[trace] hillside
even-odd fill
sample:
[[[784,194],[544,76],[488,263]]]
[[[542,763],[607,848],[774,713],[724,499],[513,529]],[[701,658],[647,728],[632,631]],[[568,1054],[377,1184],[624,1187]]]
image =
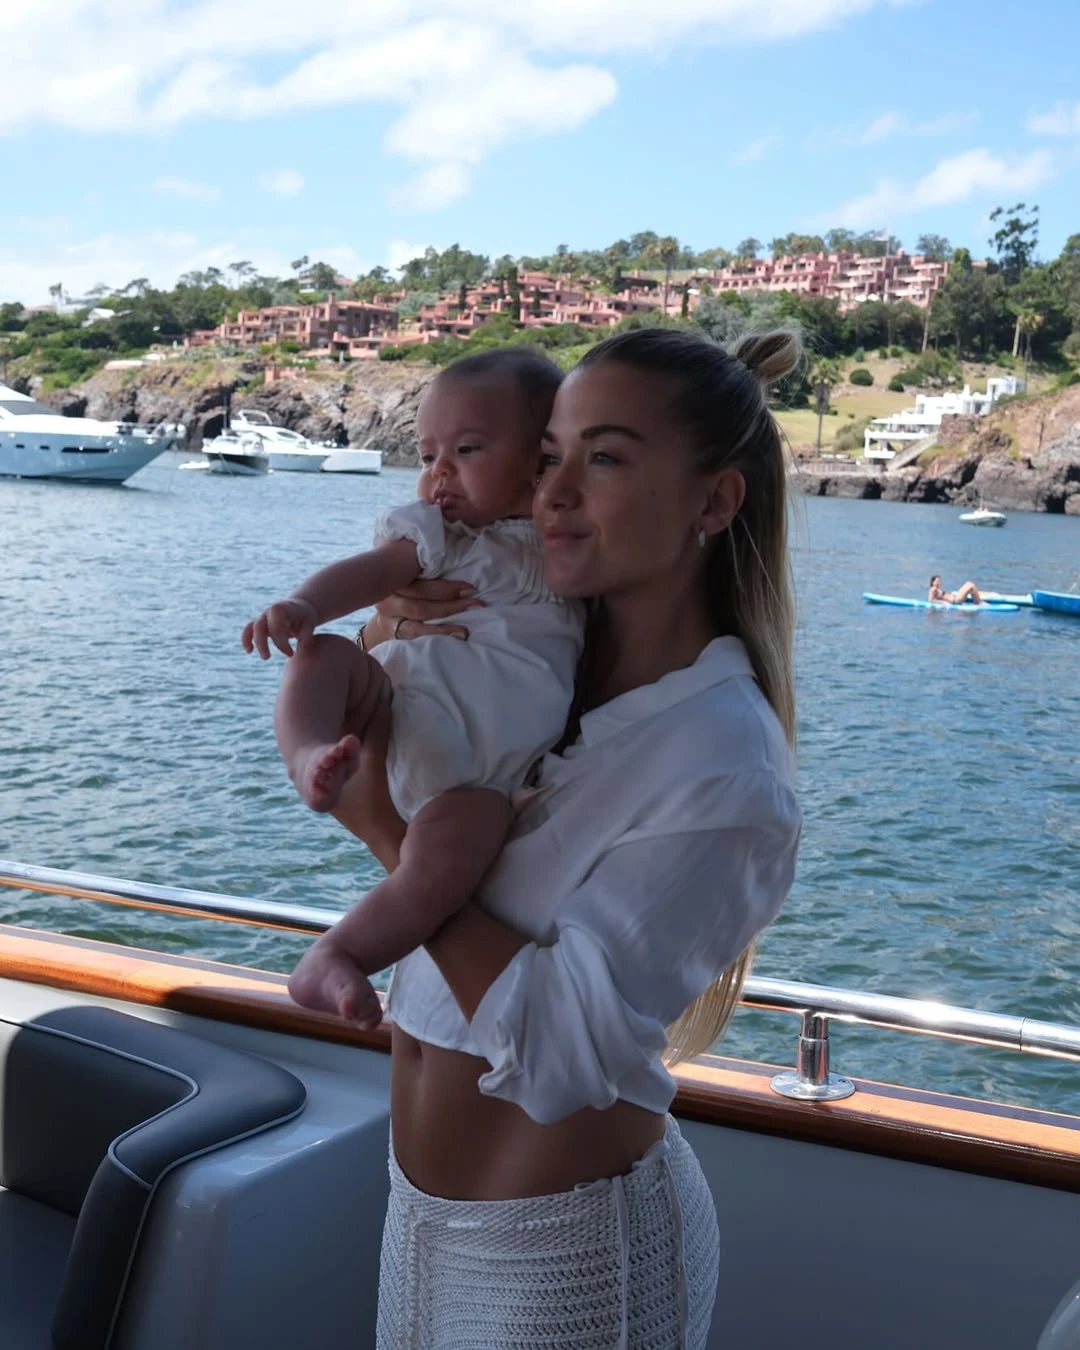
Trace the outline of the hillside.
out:
[[[800,462],[791,479],[806,494],[965,504],[981,503],[1007,510],[1058,513],[1080,516],[1080,385],[1007,401],[986,418],[950,418],[942,426],[940,443],[925,452],[917,464],[892,472],[855,461],[845,465],[820,461]]]

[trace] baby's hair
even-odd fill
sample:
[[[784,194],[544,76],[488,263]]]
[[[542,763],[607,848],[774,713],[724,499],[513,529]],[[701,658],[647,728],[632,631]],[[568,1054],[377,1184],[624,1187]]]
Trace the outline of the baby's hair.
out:
[[[506,347],[462,357],[450,363],[438,376],[437,380],[460,379],[481,382],[511,382],[516,385],[523,398],[537,442],[547,425],[555,396],[563,377],[562,371],[549,358],[534,350],[523,347]]]

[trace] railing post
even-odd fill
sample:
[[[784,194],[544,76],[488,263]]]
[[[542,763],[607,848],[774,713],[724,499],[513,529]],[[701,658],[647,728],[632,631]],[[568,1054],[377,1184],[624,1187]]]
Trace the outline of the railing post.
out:
[[[851,1080],[831,1073],[829,1069],[829,1018],[816,1010],[802,1011],[796,1058],[796,1068],[774,1076],[770,1085],[778,1094],[801,1100],[818,1101],[840,1100],[853,1094],[856,1089]]]

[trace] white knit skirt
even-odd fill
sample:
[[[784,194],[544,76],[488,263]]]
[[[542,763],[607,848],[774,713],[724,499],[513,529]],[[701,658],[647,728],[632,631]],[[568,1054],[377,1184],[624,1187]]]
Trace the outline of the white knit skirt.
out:
[[[382,1247],[376,1350],[704,1350],[718,1279],[718,1227],[711,1193],[696,1157],[669,1116],[665,1134],[626,1175],[582,1185],[561,1194],[493,1202],[453,1201],[427,1195],[409,1182],[390,1152],[390,1196]]]

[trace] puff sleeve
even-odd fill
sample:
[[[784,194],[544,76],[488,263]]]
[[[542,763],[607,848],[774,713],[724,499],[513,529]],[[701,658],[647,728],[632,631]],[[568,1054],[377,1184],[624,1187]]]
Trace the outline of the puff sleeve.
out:
[[[554,939],[547,946],[533,942],[523,946],[486,991],[470,1022],[470,1036],[492,1067],[478,1082],[482,1093],[514,1102],[539,1123],[552,1123],[584,1107],[607,1109],[651,1068],[667,1043],[666,1028],[706,989],[776,915],[792,884],[801,825],[800,811],[789,787],[769,773],[739,774],[712,787],[725,801],[716,802],[716,816],[726,815],[729,822],[716,828],[654,834],[638,829],[606,853],[559,911]]]
[[[416,545],[421,577],[438,577],[444,569],[447,543],[444,518],[438,507],[418,500],[390,510],[379,516],[375,523],[373,541],[376,547],[393,540],[408,539]]]

